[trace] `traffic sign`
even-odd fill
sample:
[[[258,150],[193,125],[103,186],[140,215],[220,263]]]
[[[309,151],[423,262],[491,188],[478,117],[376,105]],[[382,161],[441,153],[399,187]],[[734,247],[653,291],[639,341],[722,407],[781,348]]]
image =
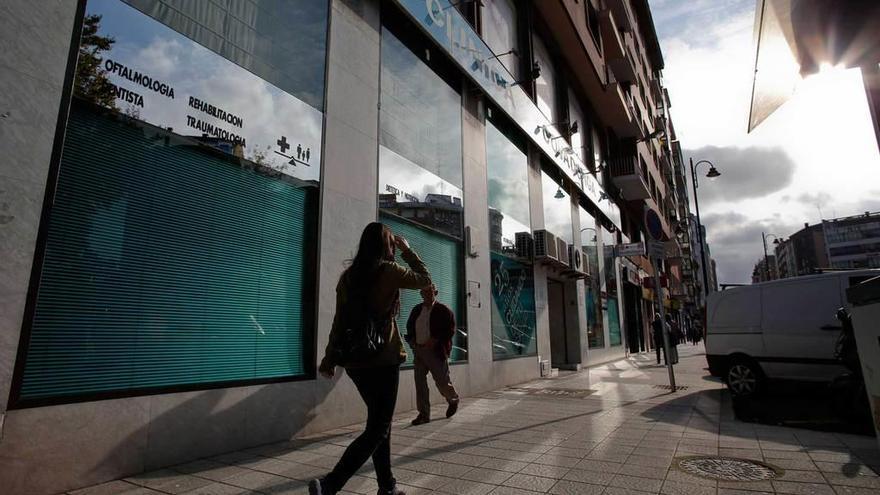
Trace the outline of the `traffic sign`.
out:
[[[662,221],[658,213],[655,210],[645,207],[644,222],[646,231],[654,241],[662,241],[664,237],[663,226]]]
[[[614,250],[615,256],[619,257],[630,256],[637,256],[646,255],[646,250],[644,242],[638,242],[636,243],[622,244],[616,245]]]

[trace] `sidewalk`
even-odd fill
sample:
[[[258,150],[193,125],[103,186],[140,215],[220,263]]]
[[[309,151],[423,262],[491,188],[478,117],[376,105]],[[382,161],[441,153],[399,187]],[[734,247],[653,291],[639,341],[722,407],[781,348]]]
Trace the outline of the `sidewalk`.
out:
[[[656,366],[654,355],[637,355],[625,360],[553,379],[537,381],[463,400],[458,414],[450,420],[442,419],[417,427],[409,426],[413,413],[398,417],[391,440],[395,477],[409,495],[434,492],[465,495],[594,494],[612,495],[634,493],[753,495],[757,493],[824,494],[880,494],[880,456],[874,438],[742,423],[734,419],[728,396],[721,383],[708,375],[702,346],[681,345],[675,380],[682,390],[669,392],[666,367]],[[361,428],[354,426],[312,437],[240,451],[69,493],[78,495],[113,494],[137,495],[162,493],[211,494],[265,493],[272,494],[306,494],[306,481],[328,471]],[[677,457],[715,455],[760,460],[785,472],[771,481],[718,481],[688,474],[672,462]],[[370,464],[348,483],[345,493],[373,494],[377,491]],[[438,406],[432,416],[442,418],[445,404]],[[756,474],[747,470],[730,470],[736,476]]]

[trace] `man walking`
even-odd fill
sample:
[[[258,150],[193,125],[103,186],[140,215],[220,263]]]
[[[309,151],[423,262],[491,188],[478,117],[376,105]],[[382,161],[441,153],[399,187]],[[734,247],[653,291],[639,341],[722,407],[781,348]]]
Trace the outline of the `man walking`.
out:
[[[652,323],[652,328],[654,345],[656,352],[656,356],[657,364],[660,365],[661,351],[662,349],[664,364],[666,364],[667,360],[666,352],[663,339],[663,329],[664,323],[659,313],[655,313],[654,319]]]
[[[436,300],[438,292],[434,284],[421,290],[423,302],[413,308],[406,325],[406,338],[414,352],[414,375],[418,415],[412,422],[413,426],[430,422],[430,402],[427,376],[430,371],[438,389],[448,403],[446,418],[450,417],[456,413],[460,399],[452,384],[447,360],[452,350],[452,339],[455,333],[455,317],[450,308]]]

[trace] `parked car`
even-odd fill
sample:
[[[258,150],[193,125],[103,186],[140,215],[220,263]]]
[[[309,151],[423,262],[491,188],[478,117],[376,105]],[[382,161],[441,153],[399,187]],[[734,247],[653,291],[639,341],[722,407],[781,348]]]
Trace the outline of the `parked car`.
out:
[[[707,300],[707,328],[706,351],[710,374],[724,379],[733,394],[739,396],[749,396],[761,391],[769,380],[790,380],[810,382],[829,382],[847,370],[835,356],[835,346],[843,327],[836,317],[838,308],[846,306],[845,290],[850,286],[880,274],[880,269],[832,272],[777,280],[733,288],[710,294]]]

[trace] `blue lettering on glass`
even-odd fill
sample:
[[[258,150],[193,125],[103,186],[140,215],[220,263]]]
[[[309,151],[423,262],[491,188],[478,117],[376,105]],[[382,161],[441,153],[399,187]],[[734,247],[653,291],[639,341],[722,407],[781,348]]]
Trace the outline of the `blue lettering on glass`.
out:
[[[619,228],[619,210],[607,197],[596,179],[579,160],[530,98],[498,60],[495,55],[448,0],[395,0],[457,63],[489,96],[541,149],[556,162],[613,224]]]

